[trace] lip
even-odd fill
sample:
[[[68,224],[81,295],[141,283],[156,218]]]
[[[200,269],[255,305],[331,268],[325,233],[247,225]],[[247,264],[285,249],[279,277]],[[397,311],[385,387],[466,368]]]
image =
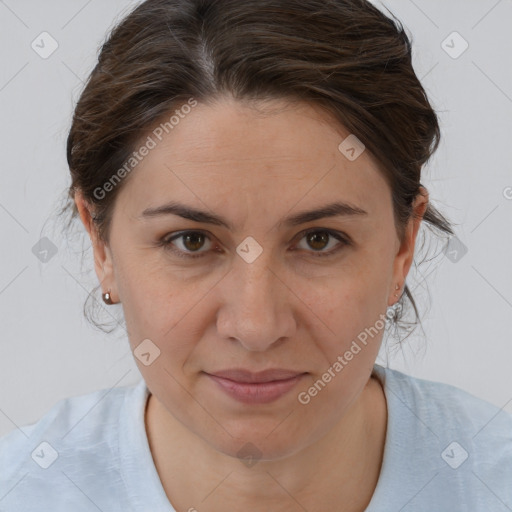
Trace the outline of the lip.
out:
[[[218,384],[220,389],[233,398],[243,403],[249,404],[264,403],[269,403],[276,400],[290,391],[306,374],[288,370],[278,369],[266,370],[262,372],[254,373],[241,369],[220,371],[213,374],[205,374]]]
[[[240,368],[236,368],[234,369],[228,369],[220,371],[216,371],[208,374],[210,375],[219,377],[242,383],[262,383],[282,380],[289,379],[304,373],[299,371],[290,370],[278,368],[274,369],[269,369],[258,372],[252,372],[248,370]]]

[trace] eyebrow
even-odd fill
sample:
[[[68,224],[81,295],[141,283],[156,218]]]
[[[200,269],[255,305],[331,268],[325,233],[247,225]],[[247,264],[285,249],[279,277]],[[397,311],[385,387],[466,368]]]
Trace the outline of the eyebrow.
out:
[[[157,207],[145,209],[139,217],[140,220],[167,215],[175,215],[196,222],[222,226],[231,230],[232,228],[229,222],[221,216],[216,215],[182,204],[175,202],[171,202]],[[316,209],[301,212],[293,215],[279,222],[278,226],[284,225],[290,227],[317,220],[330,217],[345,216],[351,217],[368,215],[368,212],[356,206],[343,202],[334,202]]]

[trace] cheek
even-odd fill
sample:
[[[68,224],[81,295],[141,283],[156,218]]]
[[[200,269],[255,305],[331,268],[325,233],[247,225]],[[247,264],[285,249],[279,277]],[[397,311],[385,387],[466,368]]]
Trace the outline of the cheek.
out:
[[[309,294],[307,303],[311,305],[311,310],[321,321],[316,322],[316,332],[324,332],[324,336],[318,336],[316,340],[322,340],[324,354],[329,358],[329,364],[334,362],[339,355],[351,350],[356,353],[352,357],[351,366],[367,365],[369,361],[376,358],[384,330],[387,305],[388,285],[388,276],[386,272],[382,271],[375,265],[365,264],[361,260],[361,268],[351,268],[352,272],[345,272],[342,277],[330,279],[324,287],[317,287]]]
[[[206,298],[218,279],[213,276],[193,281],[181,279],[178,271],[153,259],[150,264],[139,257],[138,261],[128,258],[119,263],[116,279],[132,350],[143,340],[150,339],[160,348],[159,362],[169,366],[181,366],[189,355],[201,334],[206,319],[211,318],[208,314],[208,305],[212,304]]]
[[[384,300],[385,294],[378,292],[378,286],[384,287],[385,282],[375,283],[368,279],[354,280],[344,281],[343,293],[334,286],[324,297],[324,301],[316,306],[315,312],[324,322],[316,322],[316,329],[311,331],[311,338],[322,355],[321,364],[316,367],[317,372],[302,388],[302,403],[310,403],[309,407],[334,421],[339,418],[344,409],[365,386],[369,378],[379,351],[386,325]]]
[[[161,322],[170,323],[172,319],[168,312],[173,312],[173,306],[177,301],[176,294],[177,286],[173,286],[170,281],[162,276],[164,271],[158,263],[142,258],[140,254],[136,256],[127,252],[116,263],[116,283],[127,326],[136,338],[156,336],[159,331],[165,327]]]

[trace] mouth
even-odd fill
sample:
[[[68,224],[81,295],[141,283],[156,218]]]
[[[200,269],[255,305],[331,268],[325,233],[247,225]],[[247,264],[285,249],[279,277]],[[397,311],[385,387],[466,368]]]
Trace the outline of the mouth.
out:
[[[305,373],[305,372],[291,370],[278,368],[276,369],[269,369],[258,372],[252,372],[245,369],[238,368],[234,369],[230,369],[208,373],[211,375],[242,383],[261,383],[285,380],[292,378]]]
[[[253,373],[246,370],[238,369],[221,371],[210,374],[205,372],[206,375],[218,385],[218,389],[240,402],[248,404],[269,403],[276,400],[291,391],[297,384],[301,380],[307,375],[307,373],[281,369],[266,370],[258,373]]]

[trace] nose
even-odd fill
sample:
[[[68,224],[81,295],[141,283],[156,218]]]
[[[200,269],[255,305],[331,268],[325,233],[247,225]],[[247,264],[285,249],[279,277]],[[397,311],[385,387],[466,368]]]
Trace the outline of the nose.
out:
[[[295,331],[295,321],[293,313],[293,294],[278,271],[273,269],[264,251],[253,263],[248,263],[241,258],[236,259],[231,271],[223,282],[221,290],[222,302],[217,317],[217,328],[220,335],[225,339],[235,339],[249,351],[264,351],[285,338],[292,338]]]

